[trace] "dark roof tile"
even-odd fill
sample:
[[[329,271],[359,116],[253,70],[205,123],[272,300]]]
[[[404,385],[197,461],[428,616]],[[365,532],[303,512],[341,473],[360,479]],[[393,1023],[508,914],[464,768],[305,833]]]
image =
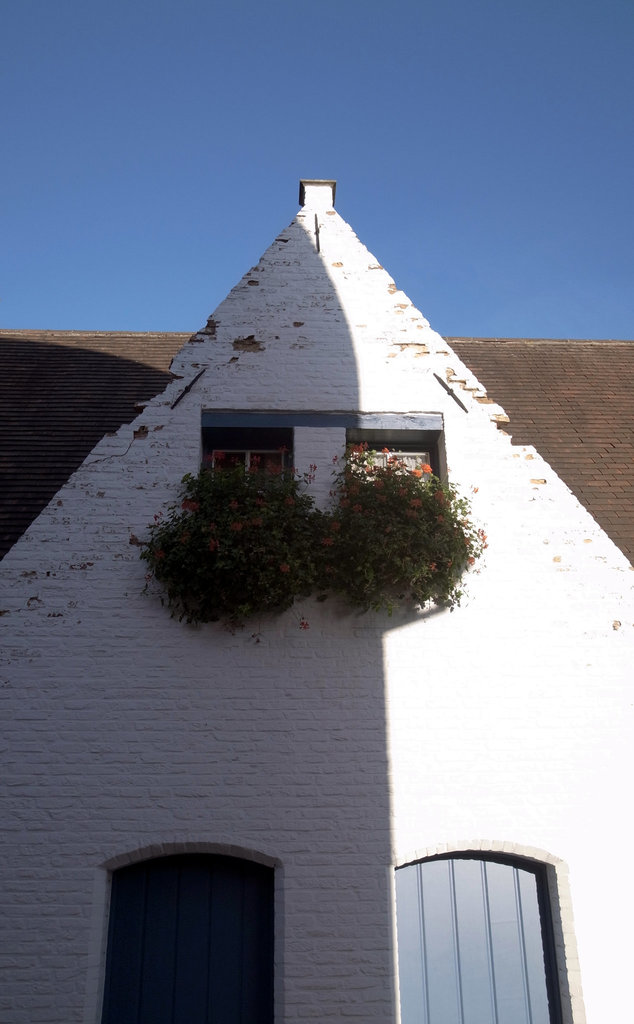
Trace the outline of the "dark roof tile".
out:
[[[2,330],[0,334],[1,379],[0,392],[0,558],[10,548],[105,434],[134,419],[139,411],[136,406],[163,390],[172,378],[169,369],[173,356],[191,335],[160,333],[15,331]]]

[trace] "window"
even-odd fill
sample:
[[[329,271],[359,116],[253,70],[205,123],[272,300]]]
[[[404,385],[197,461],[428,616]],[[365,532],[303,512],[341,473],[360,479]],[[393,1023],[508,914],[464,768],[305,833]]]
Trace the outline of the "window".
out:
[[[444,451],[443,419],[440,414],[313,412],[205,411],[202,415],[203,458],[207,463],[216,464],[218,452],[223,455],[222,464],[244,464],[248,469],[254,457],[265,463],[270,460],[288,469],[293,463],[293,440],[295,427],[338,428],[345,432],[346,442],[352,444],[366,443],[378,452],[385,448],[397,453],[407,462],[429,463],[437,477],[446,478],[446,463]]]
[[[265,426],[256,427],[248,426],[206,426],[203,417],[203,458],[205,463],[217,467],[243,465],[248,469],[258,465],[265,469],[271,466],[289,467],[292,461],[293,431],[291,427]]]
[[[273,869],[248,861],[217,855],[186,854],[153,859],[119,869],[112,875],[112,886],[102,1024],[273,1024]]]
[[[435,858],[398,869],[396,875],[398,946],[402,1024],[561,1024],[561,1004],[557,987],[552,924],[545,866],[533,861],[488,855],[485,859],[467,853]]]
[[[387,416],[381,418],[367,417],[363,425],[349,428],[346,432],[347,444],[366,444],[380,454],[383,448],[389,448],[391,454],[396,456],[412,468],[420,467],[421,464],[430,464],[435,475],[441,478],[446,477],[446,467],[443,444],[442,421],[440,416],[417,417],[413,419],[412,425],[405,428],[399,422],[403,417]],[[372,420],[376,420],[377,426],[372,425]],[[391,425],[390,420],[394,420],[395,426]]]

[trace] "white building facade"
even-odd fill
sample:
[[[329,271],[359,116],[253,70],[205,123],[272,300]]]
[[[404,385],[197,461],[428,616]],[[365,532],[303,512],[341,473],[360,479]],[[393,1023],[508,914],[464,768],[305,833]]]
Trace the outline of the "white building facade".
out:
[[[6,737],[2,949],[5,966],[0,1018],[8,1024],[149,1021],[396,1022],[426,1024],[592,1024],[629,1019],[630,923],[634,906],[631,876],[620,869],[629,837],[634,606],[629,563],[534,450],[514,448],[497,426],[504,415],[334,210],[334,182],[305,182],[301,185],[301,210],[174,360],[175,381],[130,424],[102,441],[1,563],[2,688]],[[178,499],[181,477],[200,468],[204,413],[244,425],[252,415],[282,416],[293,428],[293,462],[301,473],[316,465],[313,492],[322,505],[328,501],[333,459],[345,450],[347,424],[374,431],[423,427],[434,434],[440,468],[471,500],[474,514],[490,544],[459,608],[359,614],[335,600],[303,602],[284,614],[231,633],[216,623],[195,628],[170,617],[155,593],[143,594],[146,568],[132,539],[145,537],[154,515]],[[271,973],[258,959],[242,961],[234,987],[250,995],[239,1014],[213,1007],[207,980],[208,1013],[180,1009],[174,990],[185,911],[177,910],[176,952],[154,951],[125,917],[115,926],[112,893],[126,905],[125,884],[143,886],[144,935],[159,934],[171,876],[151,894],[154,876],[118,871],[158,862],[178,868],[178,891],[185,891],[188,866],[258,865],[242,892],[271,884],[260,937],[241,938],[242,947],[274,933]],[[145,989],[130,1007],[135,978],[116,979],[135,955],[160,1008],[149,1010]],[[494,908],[498,889],[512,886],[515,911]],[[205,880],[210,903],[234,883]],[[102,1008],[126,991],[126,1009]],[[217,973],[232,974],[230,953]]]

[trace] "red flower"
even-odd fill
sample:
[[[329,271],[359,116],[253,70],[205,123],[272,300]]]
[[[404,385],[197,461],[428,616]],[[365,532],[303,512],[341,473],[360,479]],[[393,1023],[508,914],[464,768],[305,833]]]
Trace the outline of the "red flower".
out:
[[[299,621],[299,628],[303,630],[306,630],[310,628],[309,625],[308,621],[303,617],[301,617]]]
[[[290,567],[288,563],[281,563],[279,567],[281,572],[286,574],[290,572]]]
[[[422,468],[422,472],[426,474],[431,474],[432,472],[432,467],[428,464],[423,464],[421,468]]]
[[[321,540],[322,545],[327,546],[332,546],[334,543],[334,539],[331,537],[326,537]]]
[[[422,500],[418,498],[414,498],[410,500],[410,506],[414,508],[418,508],[422,507]]]
[[[229,507],[234,510],[238,508],[239,506],[238,502],[234,499],[229,503]]]
[[[162,549],[158,549],[155,553],[155,557],[157,560],[161,560],[165,558],[165,553]]]
[[[285,502],[284,502],[286,506],[294,506],[295,502],[294,498],[290,495],[285,498]]]
[[[218,541],[212,538],[213,539],[210,539],[208,547],[209,547],[209,551],[211,552],[215,551],[218,547]]]
[[[239,521],[235,521],[230,524],[230,529],[236,532],[242,531],[243,527],[243,523]]]
[[[358,504],[354,504],[352,508],[353,512],[354,512],[358,513],[362,511],[362,505]]]
[[[411,475],[412,475],[418,478],[421,478],[423,474],[423,470],[421,469],[415,469],[411,471]]]
[[[189,511],[198,511],[200,507],[200,503],[194,500],[190,499],[185,499],[182,503],[182,509]]]

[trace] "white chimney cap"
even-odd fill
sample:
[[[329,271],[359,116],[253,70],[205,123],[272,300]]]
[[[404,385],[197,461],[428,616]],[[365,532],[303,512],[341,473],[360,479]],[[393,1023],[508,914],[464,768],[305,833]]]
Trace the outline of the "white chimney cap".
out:
[[[299,202],[302,207],[306,206],[321,209],[330,208],[334,207],[336,187],[336,180],[310,179],[300,179],[299,190]]]

